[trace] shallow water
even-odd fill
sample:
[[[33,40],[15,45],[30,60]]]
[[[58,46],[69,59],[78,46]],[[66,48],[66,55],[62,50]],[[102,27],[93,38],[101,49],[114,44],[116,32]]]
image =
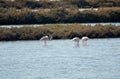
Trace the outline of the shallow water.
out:
[[[55,24],[32,24],[28,25],[0,25],[0,27],[8,27],[6,28],[18,27],[18,28],[21,27],[37,27],[46,26],[57,25]],[[95,26],[96,24],[105,25],[109,25],[120,26],[120,25],[119,21],[118,23],[76,23],[82,25],[86,25]],[[57,24],[59,25],[63,25],[68,26],[69,25],[76,24],[74,23],[67,23],[63,24]]]
[[[0,79],[120,79],[120,38],[116,38],[112,39],[90,39],[87,44],[86,46],[83,46],[80,41],[80,47],[78,48],[74,47],[74,46],[71,40],[55,40],[49,41],[47,46],[44,46],[42,41],[36,40],[38,41],[14,41],[4,42],[0,42]]]

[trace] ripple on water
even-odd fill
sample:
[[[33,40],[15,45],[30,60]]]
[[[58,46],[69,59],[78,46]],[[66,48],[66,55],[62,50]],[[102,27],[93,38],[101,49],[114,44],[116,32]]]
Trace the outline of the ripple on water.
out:
[[[0,79],[120,79],[120,62],[120,47],[119,49],[120,43],[120,38],[116,39],[91,39],[88,41],[88,45],[85,46],[84,47],[80,41],[80,46],[79,48],[75,48],[73,44],[70,40],[57,40],[49,41],[47,46],[43,46],[43,42],[39,41],[25,41],[5,42],[0,42]]]

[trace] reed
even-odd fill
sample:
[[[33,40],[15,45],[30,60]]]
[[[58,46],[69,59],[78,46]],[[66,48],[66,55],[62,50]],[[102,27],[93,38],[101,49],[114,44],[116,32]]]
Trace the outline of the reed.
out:
[[[14,8],[9,10],[7,9],[1,9],[0,14],[0,23],[1,25],[12,24],[43,24],[54,23],[52,24],[57,23],[86,23],[95,22],[93,23],[98,22],[120,22],[120,8],[112,8],[108,9],[110,8],[105,9],[103,8],[102,10],[102,8],[97,11],[91,10],[81,11],[83,12],[76,10],[78,9],[67,9],[63,8],[57,9],[52,9],[49,11],[43,11],[39,10],[34,12],[29,9],[25,8],[20,10],[17,10]]]
[[[90,38],[119,38],[120,36],[120,26],[106,25],[102,26],[104,25],[97,25],[93,27],[94,26],[89,26],[89,25],[87,26],[78,24],[66,25],[68,26],[62,25],[57,24],[55,25],[49,25],[37,27],[27,27],[15,28],[17,27],[10,28],[6,28],[0,27],[0,41],[4,41],[7,40],[5,41],[14,40],[39,40],[42,36],[47,35],[52,35],[54,39],[70,39],[77,36],[78,37],[88,36]]]

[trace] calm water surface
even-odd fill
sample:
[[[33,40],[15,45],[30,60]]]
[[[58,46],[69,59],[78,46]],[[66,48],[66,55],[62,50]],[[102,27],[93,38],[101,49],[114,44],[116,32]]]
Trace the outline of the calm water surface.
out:
[[[14,27],[37,27],[44,26],[57,25],[55,24],[33,24],[29,25],[0,25],[0,27],[5,27],[9,28]],[[120,25],[119,21],[118,23],[77,23],[77,24],[84,25],[88,25],[95,26],[96,24],[105,25],[111,25],[120,26]],[[63,24],[57,24],[60,25],[64,25],[66,26],[71,25],[76,23],[67,23]]]
[[[0,79],[120,79],[120,38],[112,39],[91,39],[89,40],[87,45],[85,46],[81,45],[81,42],[79,48],[75,48],[71,40],[57,40],[49,41],[47,46],[45,47],[41,41],[16,41],[10,42],[12,41],[6,42],[0,42]]]

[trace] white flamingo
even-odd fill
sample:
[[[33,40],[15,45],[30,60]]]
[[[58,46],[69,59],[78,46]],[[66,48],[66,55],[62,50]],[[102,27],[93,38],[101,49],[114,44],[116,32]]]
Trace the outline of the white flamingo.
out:
[[[86,37],[82,37],[82,43],[83,45],[87,45],[87,40],[88,42],[89,38],[85,36]]]
[[[79,47],[79,43],[80,39],[79,37],[75,37],[71,40],[74,42],[75,47]]]
[[[39,40],[44,41],[44,45],[46,46],[47,45],[47,41],[52,40],[52,36],[48,37],[50,36],[44,36]]]

